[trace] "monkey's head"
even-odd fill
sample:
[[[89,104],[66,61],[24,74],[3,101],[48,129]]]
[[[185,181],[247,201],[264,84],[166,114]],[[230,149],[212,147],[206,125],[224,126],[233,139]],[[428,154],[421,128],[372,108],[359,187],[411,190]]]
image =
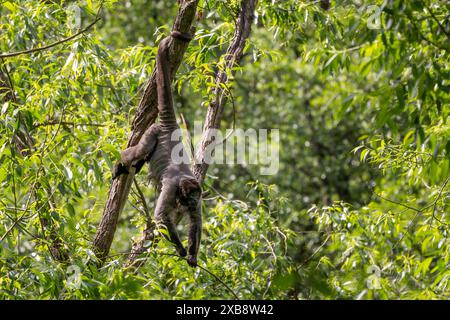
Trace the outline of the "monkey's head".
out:
[[[201,196],[202,192],[200,185],[197,180],[193,179],[181,179],[179,186],[179,194],[178,199],[181,205],[185,206],[189,208],[196,208],[199,200]]]

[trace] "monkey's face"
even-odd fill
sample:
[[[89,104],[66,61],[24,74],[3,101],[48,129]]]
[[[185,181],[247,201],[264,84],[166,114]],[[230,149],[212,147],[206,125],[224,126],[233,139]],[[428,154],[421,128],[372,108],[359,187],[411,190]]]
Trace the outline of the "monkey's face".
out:
[[[201,196],[201,188],[199,184],[196,180],[192,179],[185,179],[180,182],[180,191],[178,199],[179,204],[186,207],[190,209],[195,209]]]

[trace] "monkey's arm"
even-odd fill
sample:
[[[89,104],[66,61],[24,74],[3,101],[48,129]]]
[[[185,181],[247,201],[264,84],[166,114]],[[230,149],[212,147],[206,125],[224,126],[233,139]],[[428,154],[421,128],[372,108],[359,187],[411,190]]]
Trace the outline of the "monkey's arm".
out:
[[[115,165],[113,171],[112,178],[114,179],[124,173],[129,173],[130,166],[134,166],[137,174],[143,166],[145,162],[149,160],[156,146],[158,138],[159,126],[155,124],[149,127],[141,138],[138,144],[132,147],[126,149],[121,152],[121,156],[122,162],[118,161]]]
[[[156,204],[155,213],[155,220],[157,223],[161,223],[166,226],[169,234],[170,240],[175,246],[178,254],[183,257],[186,256],[186,251],[182,244],[177,231],[173,220],[171,215],[172,211],[176,208],[176,188],[177,188],[175,180],[167,180],[163,183],[161,191]]]
[[[189,211],[189,220],[190,220],[188,236],[188,255],[187,260],[189,265],[193,267],[197,266],[197,256],[199,248],[201,238],[202,226],[202,201],[200,197],[197,203],[195,210]]]

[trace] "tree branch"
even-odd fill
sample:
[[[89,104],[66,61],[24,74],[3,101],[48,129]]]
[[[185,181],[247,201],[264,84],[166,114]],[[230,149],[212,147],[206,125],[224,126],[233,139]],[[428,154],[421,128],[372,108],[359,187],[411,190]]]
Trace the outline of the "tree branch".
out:
[[[208,108],[199,150],[197,151],[196,162],[193,167],[193,172],[200,183],[203,183],[209,164],[205,162],[205,152],[207,147],[212,143],[217,143],[212,140],[209,133],[210,129],[219,129],[222,115],[227,98],[226,91],[228,78],[227,70],[233,75],[235,72],[233,68],[240,63],[246,42],[251,32],[251,25],[254,19],[254,11],[258,0],[243,0],[240,13],[237,20],[235,33],[231,42],[224,56],[225,64],[225,68],[217,73],[216,78],[216,85],[214,94],[215,98],[210,104]]]

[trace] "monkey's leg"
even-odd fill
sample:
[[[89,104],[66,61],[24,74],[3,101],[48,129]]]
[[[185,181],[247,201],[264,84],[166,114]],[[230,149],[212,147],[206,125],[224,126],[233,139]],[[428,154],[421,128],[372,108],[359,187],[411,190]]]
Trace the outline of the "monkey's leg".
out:
[[[202,226],[202,218],[201,197],[200,197],[197,204],[197,207],[188,210],[189,219],[190,221],[188,239],[188,255],[187,260],[189,265],[194,267],[197,266],[197,256],[199,248],[201,238]]]
[[[176,189],[175,184],[171,184],[171,181],[163,181],[162,186],[161,192],[158,198],[155,211],[155,220],[157,223],[161,223],[166,226],[168,232],[170,237],[170,241],[175,245],[177,253],[182,257],[186,256],[186,250],[183,246],[180,239],[175,225],[170,216],[172,212],[176,207],[176,197],[175,193]]]
[[[136,169],[135,174],[138,174],[144,165],[146,161],[147,160],[144,159],[137,161],[135,165],[134,165]]]

